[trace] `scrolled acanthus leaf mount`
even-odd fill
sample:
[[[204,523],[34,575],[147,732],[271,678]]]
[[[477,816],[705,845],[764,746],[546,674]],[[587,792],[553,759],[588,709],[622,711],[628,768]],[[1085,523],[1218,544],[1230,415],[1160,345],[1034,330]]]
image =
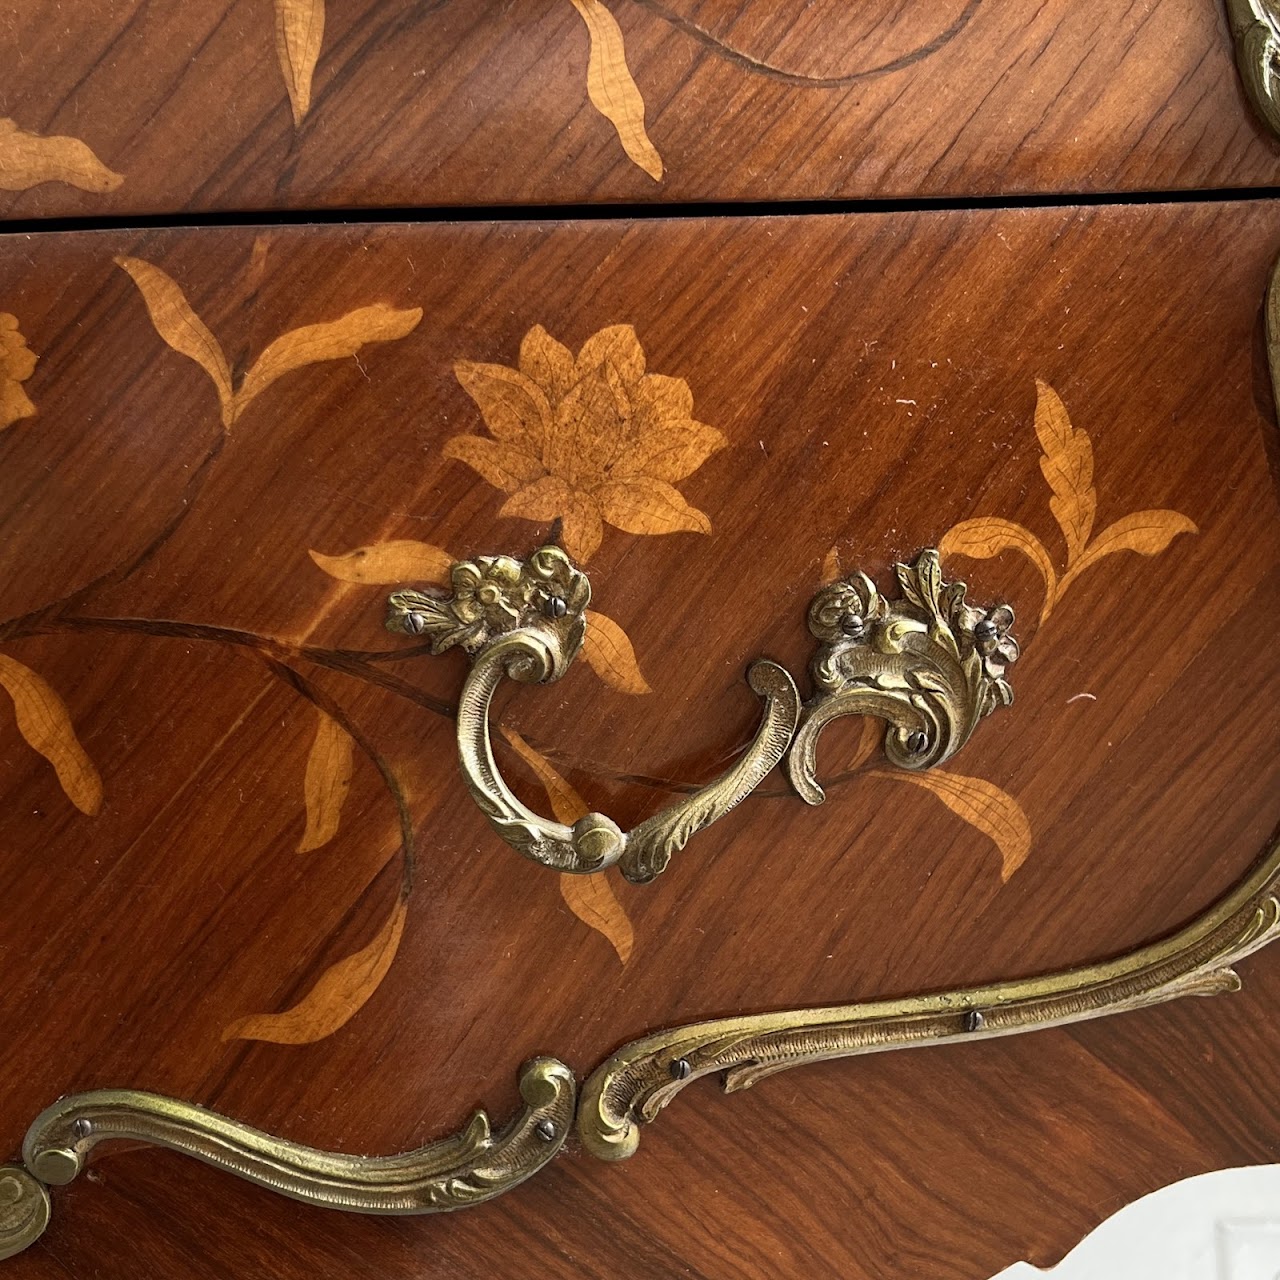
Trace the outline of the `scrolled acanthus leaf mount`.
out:
[[[786,669],[763,659],[752,664],[747,674],[751,687],[765,702],[761,723],[751,743],[728,772],[626,832],[604,814],[590,812],[571,826],[539,817],[516,797],[501,775],[493,754],[489,723],[491,700],[504,675],[521,683],[551,683],[562,677],[581,647],[588,623],[584,613],[592,595],[588,580],[560,548],[545,545],[524,561],[507,556],[483,556],[451,566],[451,594],[406,589],[390,595],[387,628],[428,639],[433,654],[460,645],[473,660],[460,697],[457,721],[459,760],[468,789],[496,832],[523,856],[561,872],[588,874],[616,865],[630,881],[647,882],[659,875],[693,835],[731,810],[780,762],[792,740],[800,709],[799,692]]]
[[[494,757],[489,722],[492,697],[504,675],[521,683],[551,683],[563,677],[584,642],[591,589],[585,574],[556,546],[543,546],[523,561],[509,556],[481,556],[451,566],[451,592],[403,589],[390,595],[387,629],[426,639],[432,654],[459,645],[473,661],[462,691],[457,720],[458,755],[466,785],[497,834],[525,857],[562,872],[593,874],[616,864],[628,879],[643,883],[656,877],[695,833],[721,817],[748,795],[785,756],[792,785],[810,805],[825,798],[816,778],[816,740],[830,720],[849,715],[870,715],[886,721],[885,753],[892,764],[913,771],[939,765],[966,743],[983,717],[1013,700],[1005,669],[1018,657],[1011,607],[976,608],[966,603],[966,584],[943,581],[938,552],[928,548],[910,565],[895,565],[902,598],[890,601],[862,572],[821,588],[809,608],[809,628],[821,643],[810,667],[816,694],[802,709],[793,678],[779,665],[761,658],[750,665],[747,678],[766,706],[753,740],[730,771],[626,833],[608,816],[590,812],[571,827],[542,818],[524,805],[504,782]]]

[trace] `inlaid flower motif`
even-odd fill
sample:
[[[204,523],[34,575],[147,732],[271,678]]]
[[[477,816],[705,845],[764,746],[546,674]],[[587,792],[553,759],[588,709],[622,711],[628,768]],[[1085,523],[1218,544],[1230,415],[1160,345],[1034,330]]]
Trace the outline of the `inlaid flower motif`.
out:
[[[693,419],[693,396],[685,380],[646,372],[646,357],[631,325],[605,327],[586,341],[577,355],[536,325],[521,343],[518,368],[461,361],[455,364],[456,376],[482,413],[491,436],[457,435],[445,443],[444,456],[466,463],[491,484],[511,495],[498,514],[543,522],[561,519],[564,548],[578,561],[585,561],[600,547],[604,522],[632,534],[709,533],[712,525],[704,513],[688,504],[675,485],[687,478],[727,442],[721,431]]]
[[[7,313],[0,313],[0,429],[6,428],[21,418],[33,416],[37,409],[20,385],[33,374],[38,359],[28,348],[24,337],[19,329],[16,317]]]

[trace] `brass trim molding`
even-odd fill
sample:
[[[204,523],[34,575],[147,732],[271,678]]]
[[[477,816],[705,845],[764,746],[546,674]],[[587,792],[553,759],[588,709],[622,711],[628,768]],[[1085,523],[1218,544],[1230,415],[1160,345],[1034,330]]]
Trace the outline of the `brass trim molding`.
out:
[[[607,1161],[628,1158],[638,1148],[640,1123],[651,1121],[687,1084],[708,1074],[723,1073],[726,1091],[735,1091],[794,1066],[869,1053],[1019,1034],[1112,1015],[1188,996],[1208,996],[1240,989],[1233,965],[1280,935],[1280,843],[1278,839],[1239,885],[1174,935],[1101,963],[974,988],[842,1006],[719,1019],[663,1030],[622,1047],[588,1076],[576,1107],[576,1129],[586,1151]],[[36,1118],[24,1142],[24,1166],[0,1166],[0,1258],[12,1256],[38,1239],[49,1221],[48,1185],[64,1185],[78,1174],[96,1143],[117,1139],[140,1140],[183,1152],[269,1189],[314,1204],[366,1214],[421,1214],[459,1209],[494,1198],[533,1175],[558,1153],[575,1118],[575,1080],[567,1065],[545,1057],[526,1064],[520,1080],[526,1108],[497,1136],[481,1111],[462,1133],[396,1157],[362,1157],[314,1150],[267,1134],[198,1106],[139,1091],[107,1090],[66,1097]]]
[[[51,1203],[48,1189],[21,1165],[0,1165],[0,1260],[16,1255],[40,1238],[47,1226],[51,1215]]]
[[[661,1031],[622,1047],[591,1074],[583,1086],[576,1123],[584,1148],[603,1159],[620,1160],[633,1154],[639,1142],[639,1123],[650,1121],[690,1082],[711,1073],[724,1073],[725,1091],[737,1091],[790,1067],[858,1055],[932,1044],[1013,1035],[1111,1015],[1191,995],[1207,996],[1240,989],[1240,980],[1231,966],[1273,940],[1280,931],[1280,843],[1278,839],[1239,885],[1176,934],[1108,961],[1029,978],[906,998],[714,1020]]]
[[[68,1184],[82,1171],[89,1153],[102,1141],[136,1140],[178,1151],[296,1200],[362,1214],[413,1215],[452,1211],[492,1199],[536,1173],[560,1150],[573,1122],[576,1083],[570,1069],[553,1058],[537,1058],[524,1065],[519,1081],[525,1109],[498,1133],[493,1133],[486,1112],[478,1111],[462,1132],[398,1156],[366,1157],[322,1151],[273,1136],[209,1110],[157,1094],[133,1090],[102,1090],[70,1096],[52,1105],[35,1120],[24,1139],[24,1166],[0,1166],[0,1258],[19,1252],[41,1235],[49,1219],[47,1187]]]
[[[1280,137],[1280,7],[1275,0],[1227,0],[1227,12],[1235,43],[1237,67],[1246,93],[1256,113],[1276,137]]]

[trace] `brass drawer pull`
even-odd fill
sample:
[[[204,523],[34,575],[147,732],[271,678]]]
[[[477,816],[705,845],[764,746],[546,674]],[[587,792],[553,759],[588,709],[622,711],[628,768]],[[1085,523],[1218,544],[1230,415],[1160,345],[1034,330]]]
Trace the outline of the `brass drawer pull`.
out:
[[[432,654],[460,645],[473,661],[461,695],[457,719],[458,754],[466,786],[497,833],[524,857],[562,872],[589,874],[617,865],[627,878],[637,883],[653,880],[693,835],[731,810],[787,755],[787,772],[799,796],[815,806],[825,798],[816,778],[816,742],[826,724],[845,715],[870,715],[887,721],[885,752],[892,765],[921,770],[948,760],[967,741],[982,718],[1014,697],[1004,672],[1018,655],[1009,605],[978,609],[965,603],[966,584],[943,582],[937,550],[927,549],[912,564],[895,566],[903,598],[890,602],[863,573],[821,588],[809,608],[809,628],[822,643],[810,667],[817,694],[802,710],[794,679],[779,665],[763,659],[751,663],[747,679],[766,704],[757,734],[736,764],[723,776],[625,833],[602,813],[588,813],[571,827],[541,817],[526,807],[504,782],[493,755],[489,723],[491,700],[504,675],[523,683],[549,683],[561,679],[582,645],[591,590],[587,578],[558,547],[547,546],[522,561],[506,556],[484,556],[451,566],[452,595],[405,589],[390,595],[387,629],[426,639]]]
[[[483,556],[451,567],[452,595],[446,596],[405,589],[390,596],[387,629],[428,638],[433,654],[459,645],[471,656],[472,666],[462,690],[457,719],[457,738],[461,768],[468,788],[495,831],[523,856],[561,872],[592,874],[616,864],[629,880],[645,883],[658,875],[692,835],[732,810],[778,764],[791,742],[799,714],[800,696],[788,671],[763,659],[752,664],[747,679],[765,703],[761,725],[745,753],[726,774],[625,833],[606,815],[590,812],[571,827],[539,816],[523,804],[505,783],[493,756],[488,716],[493,695],[504,675],[522,683],[551,683],[562,677],[580,649],[587,624],[584,612],[591,596],[589,581],[558,547],[542,547],[523,562],[507,556]]]
[[[815,596],[807,616],[811,632],[822,642],[810,665],[817,694],[806,707],[786,764],[795,791],[809,804],[821,804],[825,796],[816,779],[816,745],[823,728],[834,719],[851,715],[875,716],[889,722],[883,749],[891,764],[910,770],[928,769],[947,760],[966,743],[983,717],[1014,699],[1004,671],[1018,658],[1018,645],[1010,633],[1015,612],[1005,603],[985,610],[966,604],[964,582],[944,583],[937,550],[923,551],[913,565],[895,565],[903,598],[888,602],[864,573],[825,587]]]

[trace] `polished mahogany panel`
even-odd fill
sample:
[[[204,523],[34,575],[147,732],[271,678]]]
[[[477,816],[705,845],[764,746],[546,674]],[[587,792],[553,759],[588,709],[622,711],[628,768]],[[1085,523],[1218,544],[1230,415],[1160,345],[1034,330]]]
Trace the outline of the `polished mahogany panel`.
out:
[[[274,0],[24,0],[0,26],[0,135],[0,215],[15,217],[221,210],[644,201],[766,200],[1078,193],[1261,186],[1276,183],[1280,149],[1253,117],[1235,71],[1231,38],[1221,0],[1118,0],[1103,7],[1059,0],[592,0]]]
[[[112,232],[0,240],[4,429],[0,436],[0,679],[20,712],[0,714],[0,955],[7,957],[0,1035],[0,1137],[12,1155],[40,1107],[67,1091],[123,1084],[186,1096],[302,1142],[390,1152],[456,1130],[478,1102],[504,1118],[521,1060],[548,1051],[585,1073],[624,1040],[679,1020],[936,989],[1097,959],[1172,929],[1239,878],[1280,821],[1280,558],[1274,413],[1261,328],[1262,295],[1280,240],[1275,203],[829,217]],[[607,1166],[571,1149],[535,1180],[489,1206],[433,1221],[366,1221],[302,1208],[162,1153],[109,1151],[62,1194],[48,1235],[7,1267],[15,1276],[420,1275],[911,1275],[979,1280],[1020,1256],[1048,1262],[1124,1201],[1190,1172],[1276,1156],[1280,1129],[1268,1073],[1275,965],[1269,952],[1243,965],[1246,993],[1029,1037],[801,1069],[727,1100],[699,1086],[663,1115],[629,1164]],[[590,897],[497,841],[460,784],[450,719],[466,658],[410,656],[382,627],[387,582],[430,577],[443,558],[528,550],[554,535],[584,565],[615,643],[553,687],[504,689],[498,712],[501,766],[541,810],[554,777],[627,826],[726,766],[751,732],[757,708],[741,677],[750,657],[772,656],[805,680],[807,602],[825,576],[862,567],[890,589],[893,562],[940,542],[947,574],[1017,609],[1016,703],[990,717],[932,787],[889,774],[854,721],[830,729],[819,754],[828,802],[807,809],[776,775],[644,887],[607,875]],[[533,384],[555,409],[535,447],[494,389]],[[615,475],[617,448],[670,430],[700,446]],[[979,554],[1015,525],[1018,550]]]

